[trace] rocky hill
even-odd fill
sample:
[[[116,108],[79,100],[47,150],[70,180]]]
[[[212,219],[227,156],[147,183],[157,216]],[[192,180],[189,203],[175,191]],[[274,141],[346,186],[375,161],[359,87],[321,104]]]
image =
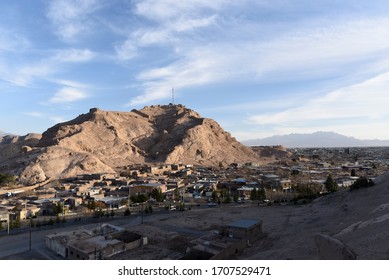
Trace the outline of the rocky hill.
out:
[[[197,113],[181,105],[169,105],[165,106],[152,106],[129,112],[111,112],[94,109],[68,122],[58,124],[48,129],[37,142],[27,143],[22,139],[16,139],[14,144],[13,163],[8,168],[14,167],[14,172],[20,174],[21,180],[32,183],[50,178],[66,177],[84,173],[113,172],[116,168],[135,163],[154,162],[179,163],[206,165],[217,165],[221,162],[226,165],[235,162],[260,161],[259,156],[251,149],[241,144],[227,132],[222,129],[218,123],[211,119],[203,118]]]

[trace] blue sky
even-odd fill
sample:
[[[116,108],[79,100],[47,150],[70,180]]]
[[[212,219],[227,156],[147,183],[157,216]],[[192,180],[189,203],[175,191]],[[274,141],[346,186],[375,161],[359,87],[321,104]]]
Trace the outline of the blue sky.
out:
[[[389,139],[389,1],[275,0],[197,0],[188,1],[166,0],[54,0],[19,0],[15,1],[0,1],[0,90],[0,130],[21,135],[31,132],[41,133],[56,123],[72,119],[94,107],[106,110],[125,111],[153,104],[167,104],[171,102],[171,88],[175,87],[175,101],[199,112],[202,116],[215,119],[239,140],[265,137],[277,134],[308,133],[319,131],[331,131],[364,139]]]

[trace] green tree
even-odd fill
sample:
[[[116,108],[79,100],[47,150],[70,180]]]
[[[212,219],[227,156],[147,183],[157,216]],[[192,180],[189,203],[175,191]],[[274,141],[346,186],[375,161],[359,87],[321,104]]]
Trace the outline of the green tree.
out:
[[[266,199],[266,192],[264,188],[260,188],[257,192],[257,198],[258,200],[262,200]]]
[[[239,201],[239,197],[238,192],[235,192],[233,198],[234,202],[238,202]]]
[[[56,215],[63,214],[64,208],[64,207],[62,202],[57,202],[57,204],[53,206],[53,213]]]
[[[256,188],[255,188],[251,190],[250,195],[250,199],[254,201],[257,200],[258,200],[258,193]]]
[[[217,201],[218,196],[216,191],[213,191],[212,194],[212,199],[213,201]]]
[[[350,187],[351,190],[354,190],[362,188],[366,188],[374,185],[375,184],[374,181],[363,176],[359,177]]]
[[[333,179],[331,173],[327,178],[325,182],[325,188],[326,188],[328,192],[336,192],[338,187],[338,186],[335,180]]]
[[[19,216],[17,216],[14,222],[14,224],[13,228],[20,228],[21,224],[21,221]]]
[[[1,222],[0,220],[0,231],[4,229],[3,224],[2,220]]]
[[[154,188],[151,193],[150,196],[156,200],[158,202],[163,202],[164,200],[164,195],[163,195],[161,190],[159,189]]]
[[[231,203],[232,199],[230,193],[227,193],[225,197],[224,196],[224,201],[222,201],[226,204],[227,204]]]
[[[7,174],[4,174],[0,173],[0,186],[12,185],[16,184],[16,177],[14,175],[6,173]]]
[[[87,204],[87,208],[90,210],[95,210],[96,208],[96,204],[94,200],[92,201],[88,201]]]
[[[131,201],[135,203],[143,203],[147,201],[148,200],[148,196],[145,194],[139,194],[131,196]]]
[[[124,212],[124,216],[130,216],[131,214],[131,212],[129,208],[127,208]]]

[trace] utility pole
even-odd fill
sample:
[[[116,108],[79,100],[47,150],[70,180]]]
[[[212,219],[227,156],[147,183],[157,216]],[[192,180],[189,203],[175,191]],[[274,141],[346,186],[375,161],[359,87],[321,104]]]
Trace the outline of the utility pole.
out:
[[[174,88],[172,88],[172,104],[174,105],[175,100],[174,99]]]
[[[29,251],[31,251],[32,247],[32,217],[30,217],[30,221],[29,234]]]

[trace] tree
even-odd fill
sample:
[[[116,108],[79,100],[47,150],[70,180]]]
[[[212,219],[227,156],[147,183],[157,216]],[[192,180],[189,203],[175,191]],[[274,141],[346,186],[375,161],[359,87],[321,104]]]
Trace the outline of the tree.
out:
[[[352,168],[350,176],[355,177],[356,176],[356,172],[354,168],[353,170]]]
[[[0,222],[0,231],[4,229],[3,226],[3,222],[1,220]]]
[[[87,204],[87,208],[90,210],[95,210],[96,208],[96,204],[94,200],[92,201],[88,201]]]
[[[355,190],[361,188],[366,188],[374,185],[376,183],[370,179],[365,178],[367,177],[362,176],[356,180],[350,187],[351,190]]]
[[[151,193],[150,196],[153,198],[158,202],[163,202],[164,198],[164,195],[163,195],[161,190],[159,189],[154,188]]]
[[[57,204],[53,206],[53,213],[56,215],[62,214],[64,209],[63,204],[62,202],[58,202]]]
[[[15,222],[14,220],[14,224],[13,228],[20,228],[21,224],[21,221],[19,216],[17,216]]]
[[[222,201],[226,204],[232,203],[230,202],[232,201],[230,193],[227,193],[225,197],[224,196],[224,201]]]
[[[124,216],[130,216],[131,214],[131,212],[129,208],[127,208],[124,212]]]
[[[14,175],[10,174],[4,174],[0,173],[0,186],[14,185],[16,182],[16,177]]]
[[[233,196],[233,198],[234,202],[238,202],[239,201],[239,197],[238,192],[235,192]]]
[[[131,201],[135,203],[143,203],[147,201],[148,200],[148,196],[145,194],[139,194],[131,196]]]
[[[260,188],[257,192],[257,198],[258,200],[262,200],[266,199],[266,192],[264,188]]]
[[[213,191],[212,194],[212,200],[215,201],[217,200],[218,196],[216,191]]]
[[[254,200],[258,200],[258,193],[256,188],[255,187],[252,191],[251,189],[250,195],[250,199],[254,201]]]
[[[338,187],[338,186],[335,180],[333,179],[331,173],[327,178],[325,184],[326,190],[329,192],[336,192]]]

